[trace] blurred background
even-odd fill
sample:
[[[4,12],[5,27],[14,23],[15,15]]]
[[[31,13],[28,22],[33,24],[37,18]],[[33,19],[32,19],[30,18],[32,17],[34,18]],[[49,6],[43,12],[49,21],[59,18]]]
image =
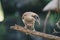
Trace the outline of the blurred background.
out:
[[[30,11],[34,12],[38,14],[41,20],[40,21],[41,25],[39,27],[36,23],[35,28],[35,29],[40,32],[43,32],[43,26],[45,18],[48,12],[49,11],[43,12],[42,10],[45,6],[45,5],[51,1],[52,0],[0,0],[0,40],[33,40],[29,38],[31,37],[26,36],[24,33],[11,29],[10,30],[10,26],[12,26],[16,24],[23,26],[24,26],[24,25],[21,19],[23,13],[26,12]],[[57,27],[56,25],[55,25],[58,20],[59,20],[60,16],[60,14],[56,13],[55,11],[51,11],[51,13],[48,20],[46,30],[47,35],[48,34],[52,34],[53,33],[55,28],[56,28],[57,31],[60,31],[60,29],[55,27]],[[60,35],[60,34],[59,33],[59,35]]]

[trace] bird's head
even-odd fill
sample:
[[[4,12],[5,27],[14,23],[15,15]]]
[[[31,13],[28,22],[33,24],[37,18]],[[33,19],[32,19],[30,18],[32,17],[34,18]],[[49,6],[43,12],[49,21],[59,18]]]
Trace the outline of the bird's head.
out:
[[[38,15],[36,13],[32,12],[25,12],[22,17],[22,19],[25,25],[26,24],[28,26],[34,26],[35,20],[40,26],[40,19]]]

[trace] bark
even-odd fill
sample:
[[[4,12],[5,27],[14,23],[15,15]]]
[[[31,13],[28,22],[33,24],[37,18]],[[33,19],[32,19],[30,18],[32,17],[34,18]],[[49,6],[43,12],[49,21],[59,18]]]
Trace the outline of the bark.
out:
[[[11,29],[17,30],[21,32],[23,32],[27,34],[36,36],[46,38],[50,40],[60,40],[60,37],[48,34],[36,31],[28,30],[30,29],[25,29],[24,27],[17,25],[13,26],[11,26]]]

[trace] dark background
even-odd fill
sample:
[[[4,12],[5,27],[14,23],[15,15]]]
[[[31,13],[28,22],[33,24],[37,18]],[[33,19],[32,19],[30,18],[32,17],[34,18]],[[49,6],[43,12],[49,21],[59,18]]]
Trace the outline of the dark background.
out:
[[[41,24],[39,27],[36,23],[35,28],[35,29],[40,32],[43,32],[43,24],[46,16],[48,12],[49,11],[43,12],[42,10],[46,4],[50,2],[52,0],[0,0],[2,4],[2,6],[4,13],[4,21],[2,22],[0,22],[0,40],[28,40],[29,37],[24,34],[24,33],[14,30],[10,29],[10,26],[12,26],[16,24],[23,26],[24,26],[24,25],[21,19],[22,14],[25,12],[31,11],[37,13],[39,16],[41,20],[40,22]],[[55,11],[51,11],[51,14],[47,23],[46,33],[48,34],[52,34],[54,29],[56,26],[55,24],[60,17],[59,14],[60,16],[60,14],[56,13]],[[56,28],[59,29],[56,31],[60,31],[60,29]],[[26,39],[26,37],[27,37],[27,38]]]

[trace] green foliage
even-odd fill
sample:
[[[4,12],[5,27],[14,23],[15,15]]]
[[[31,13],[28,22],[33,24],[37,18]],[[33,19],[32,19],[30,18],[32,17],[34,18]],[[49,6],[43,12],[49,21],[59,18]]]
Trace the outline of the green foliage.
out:
[[[3,40],[4,36],[6,32],[4,24],[2,24],[4,23],[0,24],[0,40]]]
[[[5,20],[9,19],[7,17],[13,17],[16,18],[18,20],[18,24],[23,26],[24,24],[22,23],[21,17],[23,13],[27,11],[33,11],[33,12],[36,12],[37,14],[39,14],[40,17],[41,19],[41,25],[39,27],[38,24],[35,24],[35,27],[37,31],[39,31],[42,32],[43,30],[44,21],[47,14],[47,12],[44,12],[42,10],[46,4],[52,0],[30,0],[30,2],[28,4],[23,4],[21,5],[20,0],[7,0],[7,2],[5,0],[2,0],[2,5],[3,5],[4,13],[5,13]],[[52,33],[53,31],[54,26],[57,21],[60,18],[60,14],[54,12],[51,12],[50,16],[50,15],[47,23],[46,33]],[[3,23],[6,21],[2,22],[2,24],[0,24],[0,40],[3,40],[3,37],[5,33],[6,32],[5,27]],[[18,11],[19,14],[18,16],[15,16],[16,11]],[[18,4],[22,6],[17,7]],[[23,0],[22,3],[23,3]],[[19,1],[17,2],[17,1]],[[8,14],[6,15],[6,14]],[[19,3],[18,3],[19,2]],[[23,6],[22,5],[23,5]]]

